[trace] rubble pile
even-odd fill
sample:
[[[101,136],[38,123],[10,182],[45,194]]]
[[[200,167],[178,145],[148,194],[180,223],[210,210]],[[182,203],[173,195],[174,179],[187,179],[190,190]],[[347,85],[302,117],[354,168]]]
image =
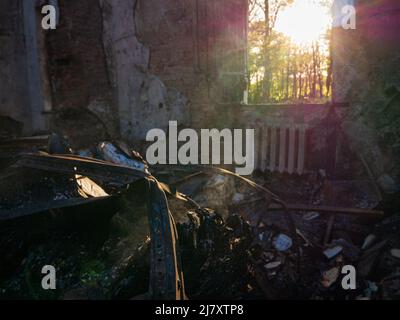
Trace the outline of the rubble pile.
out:
[[[185,282],[188,296],[192,299],[240,299],[260,297],[260,293],[253,290],[255,284],[248,269],[251,262],[249,249],[252,243],[253,236],[251,228],[240,216],[230,216],[226,224],[220,215],[208,209],[201,209],[188,213],[189,220],[185,223],[178,225],[182,262],[185,273]]]
[[[400,296],[400,213],[386,217],[378,210],[379,200],[364,181],[329,183],[323,173],[311,173],[300,177],[276,174],[256,175],[252,181],[223,169],[211,167],[149,167],[141,156],[124,143],[104,140],[82,150],[73,150],[64,138],[54,134],[49,136],[3,140],[0,144],[0,299],[144,299],[176,297],[182,299],[311,299],[323,300],[346,299],[394,299]],[[57,266],[57,290],[41,290],[42,268],[45,264]],[[349,265],[357,270],[354,290],[346,290],[342,283]],[[323,206],[326,202],[337,205],[335,198],[344,199],[340,206]],[[290,204],[280,199],[291,199]]]

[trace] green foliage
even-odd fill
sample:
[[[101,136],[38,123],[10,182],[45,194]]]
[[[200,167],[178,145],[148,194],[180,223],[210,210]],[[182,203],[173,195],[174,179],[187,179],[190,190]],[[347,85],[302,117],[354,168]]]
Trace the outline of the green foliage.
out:
[[[316,102],[325,102],[330,99],[331,82],[330,65],[330,55],[329,44],[330,34],[325,35],[322,39],[306,47],[294,44],[287,36],[273,29],[278,15],[283,9],[293,3],[293,0],[250,0],[250,18],[248,38],[249,56],[248,65],[249,103],[253,103]],[[270,13],[266,20],[266,12]]]

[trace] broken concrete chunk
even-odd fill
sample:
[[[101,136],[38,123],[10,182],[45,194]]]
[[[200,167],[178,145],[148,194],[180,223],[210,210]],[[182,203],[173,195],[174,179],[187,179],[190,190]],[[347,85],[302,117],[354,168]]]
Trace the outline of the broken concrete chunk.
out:
[[[400,249],[393,249],[390,251],[392,256],[400,259]]]
[[[368,235],[365,239],[363,244],[361,248],[362,250],[366,250],[371,247],[371,245],[375,242],[377,237],[373,234],[369,234],[371,235]]]
[[[109,142],[103,142],[98,145],[98,151],[104,160],[112,162],[121,165],[129,167],[145,172],[146,170],[146,165],[142,162],[137,161],[129,157],[123,152],[113,144]]]
[[[275,246],[276,250],[281,251],[281,252],[286,251],[292,247],[293,243],[292,239],[288,236],[284,234],[279,234],[276,238],[274,242],[274,248]]]
[[[333,240],[332,243],[334,245],[339,246],[343,248],[343,253],[346,258],[352,261],[357,260],[359,256],[360,252],[360,249],[352,243],[343,239],[336,239],[338,240]]]
[[[323,253],[329,259],[333,258],[343,251],[343,247],[341,246],[334,246],[336,247],[326,249]]]
[[[283,263],[280,261],[274,261],[276,262],[271,262],[264,265],[266,266],[264,266],[267,270],[274,269],[280,266]]]
[[[328,288],[332,286],[337,280],[339,276],[339,268],[337,267],[335,267],[331,269],[326,271],[323,273],[323,277],[321,283],[324,288]]]
[[[85,197],[105,197],[109,196],[109,194],[105,192],[103,188],[102,188],[92,180],[90,178],[81,176],[77,175],[75,176],[77,184]]]

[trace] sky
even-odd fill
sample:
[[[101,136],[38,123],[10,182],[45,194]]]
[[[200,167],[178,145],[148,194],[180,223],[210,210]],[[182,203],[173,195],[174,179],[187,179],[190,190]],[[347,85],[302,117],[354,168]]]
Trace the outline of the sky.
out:
[[[332,25],[332,18],[330,8],[319,4],[317,0],[295,0],[293,5],[283,10],[278,16],[275,28],[275,30],[289,36],[293,43],[299,45],[308,45],[321,38]]]

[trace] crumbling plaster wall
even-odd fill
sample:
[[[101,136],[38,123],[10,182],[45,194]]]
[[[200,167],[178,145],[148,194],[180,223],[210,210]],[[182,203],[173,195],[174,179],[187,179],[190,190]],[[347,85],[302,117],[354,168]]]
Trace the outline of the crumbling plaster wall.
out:
[[[334,82],[333,99],[337,102],[344,102],[349,103],[349,107],[346,111],[343,126],[346,130],[350,141],[357,153],[363,157],[383,190],[390,192],[398,190],[400,179],[400,52],[400,10],[400,4],[397,0],[373,1],[367,1],[359,0],[357,7],[357,26],[355,30],[345,30],[341,28],[335,28],[333,38],[333,60]]]
[[[185,108],[186,104],[185,98],[179,92],[168,90],[160,79],[149,73],[149,50],[137,39],[135,16],[136,0],[100,0],[103,18],[103,38],[107,64],[119,109],[120,129],[123,137],[136,141],[144,140],[148,131],[154,128],[167,129],[169,120],[177,120],[184,123],[188,112]]]
[[[176,89],[184,93],[188,100],[188,107],[185,112],[191,111],[191,125],[195,125],[201,126],[200,121],[211,108],[206,108],[211,105],[209,97],[206,66],[200,61],[199,52],[200,49],[197,42],[199,36],[197,27],[198,21],[198,9],[196,6],[196,1],[166,0],[162,1],[158,0],[138,0],[137,13],[136,12],[138,31],[138,35],[143,43],[150,48],[150,71],[155,74],[159,75],[168,87]]]

